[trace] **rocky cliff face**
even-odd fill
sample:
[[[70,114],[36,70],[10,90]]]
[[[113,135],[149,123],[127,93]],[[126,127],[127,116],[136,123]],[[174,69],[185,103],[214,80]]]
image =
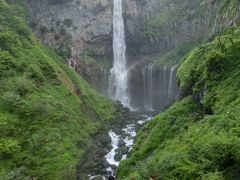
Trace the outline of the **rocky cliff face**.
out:
[[[221,7],[220,7],[215,19],[214,18],[214,22],[211,35],[212,37],[219,33],[228,27],[235,26],[240,23],[240,1],[238,0],[234,0],[228,1],[230,0],[226,0],[222,2]]]
[[[229,4],[227,0],[173,0],[166,1],[162,0],[124,0],[124,15],[126,27],[128,54],[130,55],[156,53],[162,52],[178,46],[187,41],[192,41],[200,39],[207,36],[211,32],[217,32],[223,29],[224,26],[230,26],[235,25],[239,16],[239,2],[236,0],[231,1],[232,6],[232,11],[227,11],[226,4]],[[55,47],[60,50],[71,50],[71,55],[81,54],[84,49],[91,49],[93,56],[112,55],[112,14],[113,2],[110,0],[92,0],[88,1],[84,0],[28,0],[29,18],[29,22],[35,31],[42,39],[45,43]]]
[[[193,44],[199,41],[210,38],[223,31],[227,27],[233,26],[237,24],[239,20],[239,1],[235,0],[218,0],[170,0],[166,1],[162,0],[142,0],[140,1],[134,0],[132,1],[125,1],[125,16],[127,39],[127,47],[131,73],[130,86],[129,91],[131,95],[133,104],[140,104],[145,102],[142,98],[144,94],[144,78],[141,74],[143,66],[145,69],[152,63],[160,59],[167,63],[173,60],[168,57],[161,57],[169,50],[183,46],[186,44]],[[167,86],[167,82],[165,85],[162,81],[157,81],[155,85],[156,87]],[[179,56],[180,58],[174,58],[175,63],[178,63],[183,56]],[[183,49],[178,53],[184,55],[188,51]],[[159,99],[155,98],[158,102],[158,104],[161,104]],[[157,71],[161,71],[161,66]],[[156,59],[155,57],[157,52],[158,54]],[[190,49],[194,47],[193,45]]]
[[[42,39],[43,43],[49,45],[55,49],[66,58],[72,57],[75,60],[69,63],[75,63],[74,68],[78,72],[94,87],[95,87],[103,93],[106,94],[106,81],[105,75],[111,65],[112,55],[112,0],[41,0],[29,0],[27,3],[29,18],[29,23],[37,35]]]
[[[129,53],[134,54],[139,54],[139,52],[144,54],[148,53],[163,52],[170,49],[175,47],[187,41],[193,41],[205,37],[208,33],[210,29],[210,22],[214,15],[221,1],[213,1],[207,0],[203,1],[197,0],[171,0],[167,1],[151,0],[142,0],[140,1],[134,0],[132,1],[125,1],[126,11],[126,26],[128,46]]]
[[[43,42],[52,46],[60,50],[68,53],[72,55],[80,54],[84,49],[89,48],[97,55],[105,55],[112,52],[112,47],[111,43],[112,31],[112,2],[109,0],[94,0],[89,1],[83,0],[42,0],[44,1],[36,0],[29,0],[27,4],[28,5],[29,13],[30,23],[38,36],[42,38]]]
[[[153,0],[123,0],[124,4],[124,14],[126,37],[128,65],[131,76],[129,83],[129,92],[133,100],[132,104],[143,104],[144,83],[144,79],[142,75],[142,69],[148,67],[156,53],[160,56],[167,51],[189,42],[195,42],[213,36],[221,31],[227,26],[231,26],[236,24],[239,18],[239,0],[233,0]],[[91,84],[105,94],[107,94],[108,76],[108,72],[112,65],[112,18],[113,0],[72,0],[28,0],[29,22],[39,37],[47,44],[53,47],[64,55],[74,57],[76,65],[74,68]],[[165,59],[166,62],[172,59]]]
[[[133,1],[124,0],[125,18],[127,39],[128,53],[133,54],[159,52],[165,51],[178,45],[186,41],[193,40],[201,38],[209,32],[209,23],[216,9],[221,1],[204,0],[206,1],[194,0],[182,0],[178,1],[172,0],[168,1],[156,0],[131,0]],[[91,49],[94,55],[101,55],[112,54],[112,7],[113,5],[111,0],[92,0],[88,1],[84,0],[42,0],[28,0],[29,18],[29,22],[37,34],[43,41],[59,50],[72,55],[80,54],[85,49]]]

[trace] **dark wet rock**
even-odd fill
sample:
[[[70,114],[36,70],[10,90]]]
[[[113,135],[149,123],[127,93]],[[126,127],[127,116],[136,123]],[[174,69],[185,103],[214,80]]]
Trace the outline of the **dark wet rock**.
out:
[[[109,163],[107,162],[105,158],[104,159],[102,162],[102,166],[105,168],[108,168],[109,167]]]
[[[94,134],[93,133],[91,141],[93,141],[92,146],[88,147],[85,154],[82,159],[80,159],[78,164],[77,165],[77,170],[80,178],[83,174],[87,175],[91,174],[92,175],[98,174],[103,175],[112,175],[106,173],[110,173],[105,170],[109,167],[111,167],[115,172],[116,170],[116,166],[112,165],[111,165],[106,161],[105,156],[112,149],[111,140],[111,139],[108,134],[109,131],[112,130],[118,135],[120,135],[121,133],[122,138],[119,142],[119,149],[116,149],[117,153],[114,158],[118,161],[122,159],[122,155],[126,154],[129,149],[125,147],[125,142],[123,141],[123,136],[125,139],[126,135],[121,129],[126,128],[126,124],[130,124],[138,122],[136,121],[142,119],[142,115],[132,113],[128,109],[124,108],[119,104],[119,105],[115,113],[114,117],[115,118],[110,121],[109,121]]]
[[[118,143],[118,147],[120,147],[125,146],[125,143],[121,138]]]
[[[115,161],[120,161],[122,159],[122,155],[120,153],[116,153],[114,157]]]
[[[122,155],[125,155],[129,152],[130,148],[128,147],[123,147],[119,148],[119,149]]]
[[[108,180],[114,180],[116,179],[112,176],[110,176],[109,175]]]
[[[111,175],[113,174],[111,172],[107,172],[106,176],[107,174],[106,178]]]
[[[114,165],[109,166],[114,170],[116,170],[118,168]]]
[[[104,179],[100,176],[96,176],[98,177],[95,177],[91,180],[102,180]]]

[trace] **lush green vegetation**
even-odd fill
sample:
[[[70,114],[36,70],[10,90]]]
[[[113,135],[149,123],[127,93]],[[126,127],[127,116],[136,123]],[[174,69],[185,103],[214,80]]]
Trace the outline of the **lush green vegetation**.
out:
[[[118,172],[118,178],[122,180],[131,178],[140,179],[154,175],[159,179],[204,179],[208,180],[221,179],[236,179],[239,177],[240,165],[240,64],[240,27],[238,28],[229,30],[220,36],[216,37],[213,41],[200,46],[189,53],[182,63],[178,71],[178,77],[181,85],[190,95],[177,102],[165,112],[161,113],[140,130],[138,136],[138,140],[130,157],[121,163]]]
[[[179,63],[181,59],[182,59],[195,47],[201,43],[201,41],[197,41],[199,42],[187,42],[180,45],[176,48],[170,50],[164,53],[161,53],[153,58],[154,62],[154,66],[159,67],[157,66],[166,65],[174,65]]]
[[[216,25],[219,26],[223,26],[222,28],[224,28],[224,26],[230,23],[239,23],[239,19],[238,18],[240,17],[239,10],[239,1],[237,0],[224,0],[222,1],[222,5],[219,9],[217,13],[218,16],[216,18]]]
[[[25,15],[23,9],[15,4],[9,4],[4,0],[0,0],[0,179],[26,179],[31,176],[40,179],[75,179],[76,171],[76,163],[81,157],[89,145],[90,139],[90,135],[96,132],[101,123],[112,118],[112,113],[114,110],[114,105],[90,88],[88,84],[64,64],[62,59],[51,50],[42,46],[35,37],[25,22]]]

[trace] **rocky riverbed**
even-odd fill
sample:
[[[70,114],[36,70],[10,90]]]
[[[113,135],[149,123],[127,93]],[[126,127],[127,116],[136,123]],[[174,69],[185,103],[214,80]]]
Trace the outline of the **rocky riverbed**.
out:
[[[89,175],[89,179],[92,180],[103,179],[107,179],[108,176],[116,176],[116,169],[119,165],[120,161],[126,159],[126,158],[128,154],[132,149],[136,135],[136,130],[143,125],[148,121],[152,118],[151,117],[147,115],[138,115],[140,119],[134,122],[130,122],[130,124],[124,125],[126,126],[120,130],[122,131],[114,132],[112,129],[108,131],[108,134],[111,140],[111,148],[109,152],[104,156],[106,161],[108,165],[106,168],[106,174],[98,175]]]

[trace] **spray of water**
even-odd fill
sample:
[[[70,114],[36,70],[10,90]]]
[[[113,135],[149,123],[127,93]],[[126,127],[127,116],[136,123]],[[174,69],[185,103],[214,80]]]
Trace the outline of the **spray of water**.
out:
[[[130,100],[129,96],[127,92],[128,86],[128,71],[126,65],[127,60],[126,57],[126,50],[125,39],[124,24],[123,15],[122,4],[122,0],[114,0],[113,19],[113,43],[114,61],[113,66],[110,72],[109,85],[109,94],[111,98],[115,100],[119,100],[123,105],[131,109],[130,104]]]

